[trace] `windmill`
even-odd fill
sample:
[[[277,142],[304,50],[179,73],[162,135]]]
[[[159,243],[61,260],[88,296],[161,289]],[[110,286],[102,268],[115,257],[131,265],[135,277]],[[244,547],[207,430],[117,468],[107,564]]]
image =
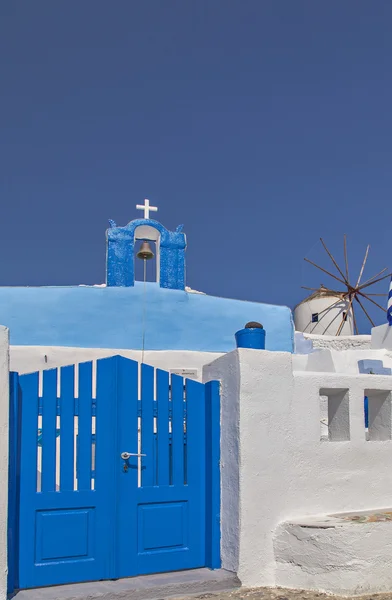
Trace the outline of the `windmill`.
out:
[[[373,297],[386,296],[388,294],[370,293],[368,288],[391,276],[390,272],[385,275],[386,268],[370,278],[362,282],[363,275],[369,252],[370,246],[367,246],[364,258],[355,284],[350,282],[348,262],[346,234],[344,237],[344,271],[341,269],[322,238],[320,238],[321,243],[335,269],[331,272],[307,258],[303,259],[338,282],[340,286],[334,283],[334,288],[321,284],[319,288],[302,287],[313,292],[296,307],[294,312],[296,328],[299,331],[337,336],[358,333],[358,329],[355,309],[362,310],[374,328],[375,324],[368,312],[365,301],[371,303],[386,313],[386,309],[377,302]]]

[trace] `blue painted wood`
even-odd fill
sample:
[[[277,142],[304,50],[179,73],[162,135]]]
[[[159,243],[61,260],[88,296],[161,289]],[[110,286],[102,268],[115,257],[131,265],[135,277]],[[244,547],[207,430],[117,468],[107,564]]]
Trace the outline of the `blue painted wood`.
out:
[[[37,461],[38,375],[20,377],[22,393],[22,451],[20,509],[20,587],[25,588],[111,578],[115,577],[115,530],[113,526],[115,511],[115,491],[114,463],[116,431],[115,412],[112,408],[116,401],[116,362],[110,359],[98,361],[97,370],[99,383],[97,396],[96,471],[95,490],[91,490],[91,431],[91,376],[91,363],[81,369],[81,394],[79,406],[79,423],[82,434],[82,442],[79,447],[87,456],[80,455],[81,462],[82,484],[87,489],[75,490],[46,491],[49,485],[45,484],[41,493],[36,492]],[[53,421],[53,404],[56,409],[56,402],[48,404],[48,399],[44,392],[43,405],[43,451],[47,442],[45,435],[45,421]],[[62,392],[71,398],[71,381],[63,380],[68,391]],[[45,393],[52,391],[53,381]],[[47,453],[46,461],[53,462]],[[69,480],[70,472],[65,479]]]
[[[142,454],[147,455],[142,458],[142,486],[145,487],[154,485],[155,460],[154,451],[154,423],[153,419],[154,415],[154,368],[148,365],[142,364],[141,369],[142,382],[141,383],[141,405],[142,415],[141,424]]]
[[[35,532],[35,501],[37,494],[37,449],[38,427],[38,373],[19,376],[19,380],[21,392],[21,441],[20,470],[21,474],[20,489],[19,534],[19,584],[22,589],[31,586],[34,580]]]
[[[57,369],[52,369],[43,372],[42,416],[42,464],[41,491],[46,492],[55,491],[56,487],[56,422],[57,390]]]
[[[158,369],[156,373],[157,383],[157,403],[158,415],[157,420],[158,442],[157,454],[158,462],[158,486],[169,485],[169,427],[169,374],[165,371]]]
[[[186,403],[182,378],[174,375],[171,382],[171,399],[169,403],[169,373],[157,371],[157,401],[154,401],[154,368],[142,365],[141,403],[138,399],[138,364],[122,357],[97,360],[97,396],[95,410],[91,392],[91,362],[80,367],[78,412],[79,420],[78,491],[72,490],[73,462],[71,443],[73,428],[73,367],[62,368],[61,395],[59,402],[60,426],[60,490],[54,493],[51,479],[38,494],[36,490],[37,425],[39,405],[38,398],[38,374],[20,377],[22,396],[22,447],[28,452],[22,458],[20,521],[20,579],[22,588],[101,579],[106,579],[208,566],[217,568],[219,556],[219,488],[219,389],[216,383],[206,386],[194,381],[186,381]],[[45,438],[49,423],[55,424],[54,375],[48,372],[42,410],[44,419],[43,444],[53,445],[55,441],[55,426],[48,444]],[[121,452],[138,453],[138,416],[141,412],[142,427],[142,452],[148,455],[142,459],[142,486],[138,488],[138,460],[136,456],[128,459],[125,470]],[[91,490],[91,417],[94,409],[96,416],[95,490]],[[172,437],[173,457],[171,478],[168,448]],[[172,436],[168,432],[169,412],[172,416]],[[154,415],[157,420],[157,434],[154,434]],[[47,451],[47,464],[54,464]],[[184,435],[184,416],[187,421]],[[70,453],[69,462],[66,447]]]
[[[61,380],[60,403],[60,491],[73,491],[74,487],[74,415],[75,411],[74,388],[74,366],[61,367],[60,382]]]
[[[205,566],[205,552],[206,486],[205,475],[206,453],[206,441],[205,437],[206,433],[205,423],[206,419],[205,392],[205,386],[198,382],[191,380],[186,380],[187,429],[187,459],[188,463],[187,467],[188,479],[187,486],[191,493],[191,499],[193,509],[192,520],[190,524],[191,530],[194,559],[198,566]],[[200,524],[205,525],[200,528]]]
[[[210,381],[205,386],[206,410],[206,520],[206,566],[212,569],[217,569],[221,567],[220,544],[221,540],[220,531],[220,426],[220,385],[218,381]]]
[[[91,469],[92,447],[92,362],[87,363],[80,363],[79,369],[78,422],[77,466],[78,490],[87,490],[91,489]]]
[[[19,382],[18,374],[13,372],[10,375],[10,394],[9,417],[9,476],[8,499],[8,562],[7,593],[11,595],[18,586],[18,563],[19,559],[18,536],[18,529],[19,521],[18,514],[19,510],[20,454],[20,405]]]
[[[116,496],[117,501],[116,512],[116,522],[117,530],[120,534],[117,539],[116,552],[116,577],[128,577],[137,574],[137,521],[135,492],[138,485],[138,456],[130,457],[126,463],[121,457],[121,452],[138,453],[138,363],[122,357],[117,357],[117,394],[118,408],[117,421],[118,431],[118,444],[116,450],[115,464],[118,486]]]
[[[118,428],[117,416],[117,401],[118,395],[117,382],[118,356],[97,360],[96,425],[95,483],[94,495],[97,499],[98,508],[97,515],[97,544],[99,544],[103,562],[101,579],[117,578],[116,552],[117,536],[116,520],[115,516],[119,500],[119,496],[117,487],[119,462],[118,457],[117,432]]]
[[[177,375],[171,375],[171,393],[172,415],[172,485],[184,485],[184,382],[183,378]]]

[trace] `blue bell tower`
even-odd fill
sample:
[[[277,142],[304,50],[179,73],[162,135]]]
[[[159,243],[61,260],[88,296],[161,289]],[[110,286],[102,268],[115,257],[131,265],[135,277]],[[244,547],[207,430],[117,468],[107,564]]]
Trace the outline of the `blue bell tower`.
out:
[[[119,227],[111,220],[110,227],[106,232],[107,250],[106,283],[108,287],[133,287],[135,282],[135,242],[139,240],[156,242],[156,263],[157,267],[156,280],[161,288],[180,290],[185,290],[185,262],[186,236],[182,231],[183,225],[178,226],[175,232],[167,230],[161,223],[149,218],[150,211],[156,211],[157,207],[151,207],[146,199],[144,205],[137,205],[138,209],[144,209],[144,218],[134,220],[123,227]]]

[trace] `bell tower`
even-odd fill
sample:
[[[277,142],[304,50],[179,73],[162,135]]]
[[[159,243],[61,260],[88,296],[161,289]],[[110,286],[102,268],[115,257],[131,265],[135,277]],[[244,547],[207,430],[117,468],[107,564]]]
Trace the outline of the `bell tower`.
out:
[[[137,209],[144,211],[144,218],[134,220],[123,227],[118,227],[114,221],[109,220],[110,226],[106,233],[107,256],[106,275],[106,283],[108,287],[132,287],[135,283],[135,270],[134,266],[135,250],[135,242],[139,240],[147,243],[151,241],[156,243],[156,250],[157,284],[162,288],[170,289],[185,290],[185,262],[186,236],[182,231],[183,225],[178,226],[175,232],[169,231],[159,222],[149,218],[150,211],[158,211],[157,207],[150,206],[149,201],[145,199],[145,205],[136,205]],[[148,244],[144,245],[144,252],[148,254]],[[147,255],[140,258],[147,259]]]

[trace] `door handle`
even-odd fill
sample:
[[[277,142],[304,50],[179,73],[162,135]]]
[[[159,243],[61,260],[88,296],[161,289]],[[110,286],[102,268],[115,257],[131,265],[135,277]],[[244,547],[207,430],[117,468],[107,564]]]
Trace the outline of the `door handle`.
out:
[[[145,454],[134,453],[122,452],[121,454],[121,458],[126,461],[127,460],[131,457],[143,457],[147,455]]]

